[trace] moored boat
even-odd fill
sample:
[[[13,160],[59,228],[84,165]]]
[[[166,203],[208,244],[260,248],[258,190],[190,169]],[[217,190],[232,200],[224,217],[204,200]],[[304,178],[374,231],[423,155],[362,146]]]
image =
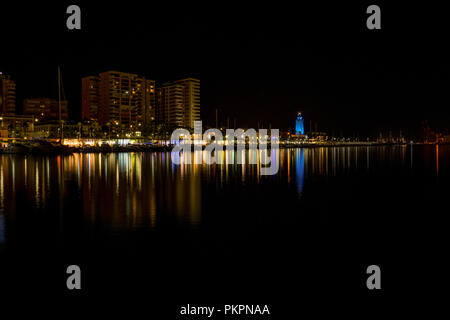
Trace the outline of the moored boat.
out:
[[[27,146],[22,144],[16,143],[12,143],[3,149],[3,153],[10,154],[25,154],[29,153],[31,149]]]

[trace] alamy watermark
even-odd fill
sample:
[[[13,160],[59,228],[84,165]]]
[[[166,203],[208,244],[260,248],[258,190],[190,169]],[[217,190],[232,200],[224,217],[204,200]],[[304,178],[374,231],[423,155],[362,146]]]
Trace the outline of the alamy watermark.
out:
[[[260,175],[273,175],[277,173],[279,168],[279,157],[278,153],[279,145],[279,129],[270,129],[269,133],[267,129],[259,129],[258,132],[254,129],[226,129],[225,140],[220,130],[215,128],[206,130],[203,134],[202,121],[194,121],[194,133],[191,135],[189,131],[185,129],[178,129],[174,130],[171,136],[171,141],[175,141],[175,145],[171,152],[172,162],[176,164],[203,164],[236,164],[241,165],[246,164],[244,150],[248,149],[248,160],[247,164],[260,164]],[[194,152],[205,150],[204,157],[192,157],[192,147]],[[225,157],[224,154],[230,154],[235,150],[236,160],[229,156]]]

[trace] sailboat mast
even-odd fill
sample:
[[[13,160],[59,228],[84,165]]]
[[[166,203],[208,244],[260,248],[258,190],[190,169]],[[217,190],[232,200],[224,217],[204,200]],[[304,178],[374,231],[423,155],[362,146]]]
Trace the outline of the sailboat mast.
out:
[[[61,136],[60,137],[60,143],[62,143],[63,137],[62,117],[61,114],[61,79],[60,68],[58,65],[58,100],[59,114],[60,132]]]

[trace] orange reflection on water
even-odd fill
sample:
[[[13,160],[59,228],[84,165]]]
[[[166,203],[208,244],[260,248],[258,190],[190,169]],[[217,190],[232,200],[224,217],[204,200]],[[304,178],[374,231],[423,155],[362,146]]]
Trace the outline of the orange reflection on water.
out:
[[[63,216],[72,211],[79,214],[91,225],[108,226],[118,229],[154,227],[163,220],[197,227],[202,221],[202,207],[207,199],[202,196],[206,191],[219,192],[230,186],[238,190],[252,184],[262,184],[270,181],[280,185],[286,185],[299,195],[304,196],[312,179],[342,176],[357,173],[371,172],[383,166],[389,168],[395,164],[401,167],[409,167],[409,146],[388,147],[330,147],[282,149],[271,152],[272,159],[279,159],[280,167],[279,172],[272,176],[261,176],[261,159],[264,151],[239,151],[246,164],[242,165],[235,163],[237,157],[234,151],[223,151],[220,155],[225,160],[229,159],[230,164],[187,164],[185,156],[180,154],[181,165],[173,165],[170,152],[162,153],[75,154],[68,156],[41,157],[13,155],[0,155],[0,214],[14,215],[18,206],[23,206],[28,210],[44,210],[49,209]],[[446,169],[446,159],[449,149],[445,146],[433,146],[420,153],[430,159],[429,170],[442,176]],[[198,151],[191,156],[205,160],[205,151]],[[258,164],[250,164],[251,159],[256,159]]]
[[[439,146],[437,143],[435,148],[436,156],[436,174],[439,174]]]

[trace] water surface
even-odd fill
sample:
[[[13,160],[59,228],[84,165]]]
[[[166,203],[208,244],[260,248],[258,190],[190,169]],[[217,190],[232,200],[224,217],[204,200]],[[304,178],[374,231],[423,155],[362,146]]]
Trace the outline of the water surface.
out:
[[[374,260],[395,270],[414,258],[435,262],[441,258],[435,254],[445,237],[444,228],[449,190],[450,146],[374,146],[370,147],[341,147],[280,149],[276,154],[280,162],[279,173],[269,176],[260,175],[261,166],[248,164],[249,151],[243,151],[248,160],[246,165],[173,165],[170,153],[75,154],[68,156],[36,156],[0,155],[0,259],[7,260],[5,273],[40,259],[44,266],[64,265],[71,260],[84,265],[97,277],[98,286],[91,285],[91,290],[103,290],[108,280],[102,268],[112,263],[124,270],[141,275],[139,281],[154,283],[154,276],[169,273],[168,283],[184,283],[196,280],[196,285],[208,286],[211,277],[226,270],[230,280],[243,279],[261,290],[258,276],[275,272],[278,277],[268,277],[273,285],[285,276],[295,282],[299,270],[316,271],[335,261],[343,261],[349,276]],[[142,272],[154,275],[148,279]]]

